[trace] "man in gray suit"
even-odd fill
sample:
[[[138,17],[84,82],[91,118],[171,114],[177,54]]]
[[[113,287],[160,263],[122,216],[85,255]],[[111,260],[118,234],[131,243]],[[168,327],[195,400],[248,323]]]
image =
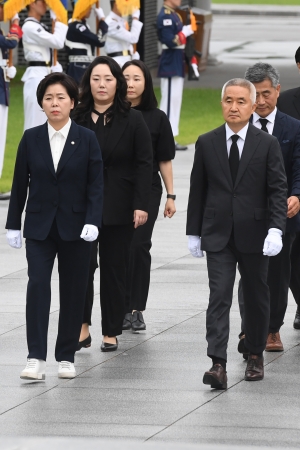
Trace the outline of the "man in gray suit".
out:
[[[212,359],[213,367],[204,374],[203,382],[217,389],[227,389],[226,363],[229,332],[229,316],[237,263],[239,265],[244,293],[245,309],[245,343],[250,352],[245,373],[245,381],[257,381],[264,378],[263,353],[267,338],[270,309],[269,290],[267,283],[268,256],[278,255],[282,247],[282,236],[285,230],[287,206],[286,207],[287,185],[282,155],[277,139],[249,124],[249,120],[255,109],[256,92],[252,83],[243,79],[232,79],[225,84],[222,91],[222,109],[226,124],[198,138],[192,172],[187,218],[187,234],[189,238],[189,249],[193,256],[201,258],[203,249],[207,252],[207,262],[210,290],[210,295],[206,321],[207,327],[208,356]]]

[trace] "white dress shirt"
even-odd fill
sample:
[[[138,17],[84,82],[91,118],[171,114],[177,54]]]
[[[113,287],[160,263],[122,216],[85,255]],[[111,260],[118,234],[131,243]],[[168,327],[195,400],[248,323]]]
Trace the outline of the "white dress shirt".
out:
[[[275,119],[277,111],[277,107],[275,107],[275,108],[268,116],[263,118],[260,116],[255,112],[253,114],[253,119],[252,124],[256,127],[260,129],[262,128],[262,126],[259,120],[260,119],[267,119],[268,121],[267,125],[266,126],[268,130],[269,134],[273,134],[274,125],[275,123]]]
[[[237,145],[239,150],[239,154],[240,160],[242,154],[246,137],[247,131],[248,131],[249,123],[244,127],[237,133],[231,130],[231,129],[226,122],[225,126],[226,132],[226,139],[228,158],[230,154],[230,150],[232,143],[232,141],[231,136],[236,134],[240,137],[237,141]]]
[[[69,132],[72,123],[70,117],[67,123],[64,127],[57,131],[48,123],[48,129],[49,139],[52,156],[55,172],[57,171],[57,167],[63,151]]]

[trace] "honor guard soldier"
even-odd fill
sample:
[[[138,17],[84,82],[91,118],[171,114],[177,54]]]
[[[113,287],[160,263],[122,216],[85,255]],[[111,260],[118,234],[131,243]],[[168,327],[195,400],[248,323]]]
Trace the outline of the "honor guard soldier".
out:
[[[122,16],[117,6],[117,2],[113,0],[111,2],[111,11],[106,20],[108,27],[108,31],[105,46],[105,50],[108,56],[112,57],[121,67],[128,61],[135,59],[140,59],[138,52],[134,51],[133,45],[138,42],[143,25],[143,23],[139,21],[140,14],[140,10],[133,11],[131,29],[129,32],[127,21]]]
[[[108,27],[105,21],[105,16],[102,8],[95,8],[95,12],[96,16],[99,21],[98,33],[93,33],[86,22],[86,19],[89,18],[92,8],[90,7],[86,12],[84,16],[81,20],[75,18],[69,25],[65,43],[65,45],[69,55],[69,64],[67,70],[67,74],[69,75],[79,84],[86,68],[93,60],[95,56],[95,47],[103,47],[105,43]]]
[[[16,74],[16,70],[14,66],[8,67],[8,51],[16,47],[20,38],[22,37],[22,31],[19,25],[19,16],[16,14],[12,19],[12,25],[8,34],[5,37],[0,27],[0,125],[1,129],[0,134],[0,176],[1,178],[3,165],[6,139],[9,99],[9,83],[10,79],[14,78]],[[3,7],[6,0],[0,0],[0,21],[4,19]]]
[[[37,0],[27,6],[28,12],[28,18],[25,20],[22,28],[23,32],[23,45],[25,58],[29,65],[26,70],[22,78],[24,85],[23,93],[24,99],[24,130],[43,124],[47,119],[45,114],[41,109],[36,100],[36,92],[39,82],[47,75],[51,72],[63,72],[62,67],[58,62],[55,66],[51,65],[51,49],[59,49],[63,48],[68,28],[65,24],[55,21],[54,33],[48,32],[48,27],[40,22],[42,17],[47,12],[47,3],[43,0]],[[50,14],[52,21],[56,20],[54,12],[50,9]]]
[[[157,18],[157,24],[158,38],[162,45],[162,53],[159,62],[158,77],[161,77],[161,98],[160,109],[166,113],[170,121],[174,137],[179,134],[179,126],[182,97],[185,73],[185,57],[184,50],[187,37],[194,33],[190,25],[183,25],[181,17],[176,13],[175,9],[181,5],[181,0],[166,0]],[[182,146],[176,143],[176,150],[186,150],[187,146]]]

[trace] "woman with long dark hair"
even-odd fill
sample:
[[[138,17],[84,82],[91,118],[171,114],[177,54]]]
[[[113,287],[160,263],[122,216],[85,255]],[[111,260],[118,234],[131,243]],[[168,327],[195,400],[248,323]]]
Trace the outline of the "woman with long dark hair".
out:
[[[158,215],[162,192],[162,186],[159,171],[162,176],[167,194],[167,198],[163,216],[171,218],[176,211],[174,203],[172,161],[175,156],[175,144],[170,124],[166,114],[157,108],[157,102],[153,88],[152,78],[149,70],[143,62],[138,60],[133,60],[125,64],[122,69],[128,86],[127,98],[131,103],[132,109],[140,110],[151,134],[153,155],[153,169],[151,195],[148,211],[148,219],[146,224],[135,231],[131,246],[129,267],[127,279],[126,302],[126,312],[123,324],[123,329],[136,331],[145,330],[146,326],[142,313],[146,308],[150,281],[151,259],[150,249],[152,245],[151,240],[154,227]]]
[[[118,344],[116,336],[122,334],[122,327],[125,310],[126,272],[128,264],[130,243],[135,229],[147,222],[152,178],[152,155],[151,136],[141,113],[130,108],[130,104],[126,98],[127,92],[127,84],[119,65],[110,57],[102,56],[96,58],[88,67],[82,79],[80,102],[74,113],[74,119],[77,123],[94,131],[101,148],[104,165],[104,196],[103,219],[98,241],[99,245],[100,273],[100,297],[103,341],[101,347],[102,352],[117,350]],[[91,346],[91,338],[89,331],[93,301],[93,284],[94,272],[97,266],[97,252],[95,244],[91,261],[89,285],[87,293],[83,323],[78,349]]]

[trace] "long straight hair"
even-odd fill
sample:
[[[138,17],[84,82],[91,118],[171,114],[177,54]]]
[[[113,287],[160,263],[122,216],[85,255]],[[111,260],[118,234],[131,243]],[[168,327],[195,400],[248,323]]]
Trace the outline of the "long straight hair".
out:
[[[116,92],[112,106],[108,115],[110,119],[116,114],[126,115],[130,110],[130,102],[128,102],[126,98],[127,92],[127,84],[122,71],[118,63],[110,57],[106,56],[100,56],[95,58],[93,62],[87,68],[82,78],[80,85],[79,103],[73,114],[73,120],[80,122],[85,121],[89,118],[94,106],[94,99],[91,90],[90,80],[93,69],[100,64],[106,65],[109,67],[112,74],[117,79],[117,87]]]
[[[137,108],[144,110],[149,110],[157,108],[158,104],[154,91],[152,77],[150,71],[144,62],[137,60],[133,60],[125,63],[122,69],[123,73],[126,68],[133,65],[139,68],[143,73],[145,81],[145,88],[142,94],[141,101]]]

